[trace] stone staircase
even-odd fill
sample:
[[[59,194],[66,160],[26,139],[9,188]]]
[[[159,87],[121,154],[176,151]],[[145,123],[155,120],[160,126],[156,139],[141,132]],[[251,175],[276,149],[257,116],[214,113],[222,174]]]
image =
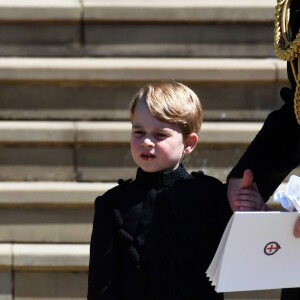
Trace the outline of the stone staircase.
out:
[[[149,81],[175,80],[185,83],[197,92],[205,109],[205,121],[198,148],[184,163],[190,171],[200,169],[223,180],[256,134],[267,114],[280,105],[279,88],[287,83],[285,64],[275,59],[273,51],[273,20],[275,1],[264,0],[254,4],[247,0],[210,1],[205,0],[167,1],[118,0],[52,0],[48,1],[30,0],[0,0],[0,251],[0,300],[51,299],[86,299],[89,243],[92,226],[94,198],[116,184],[116,179],[135,177],[135,166],[131,159],[129,147],[130,126],[128,108],[129,100],[136,90]],[[280,290],[242,293],[228,293],[225,299],[279,299]]]

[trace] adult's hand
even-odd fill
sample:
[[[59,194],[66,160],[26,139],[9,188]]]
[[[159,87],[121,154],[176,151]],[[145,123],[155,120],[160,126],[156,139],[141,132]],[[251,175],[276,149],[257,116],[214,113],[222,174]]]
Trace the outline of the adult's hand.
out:
[[[299,216],[295,223],[294,228],[294,229],[293,233],[296,238],[300,238],[300,216]]]
[[[228,182],[227,196],[231,207],[232,211],[249,211],[268,210],[268,208],[265,204],[261,196],[258,191],[256,184],[253,181],[253,174],[251,169],[245,170],[242,178],[231,178]]]
[[[245,170],[242,178],[230,178],[228,182],[227,191],[227,197],[229,201],[230,206],[233,212],[235,211],[239,211],[241,207],[236,206],[234,203],[236,199],[236,194],[239,189],[249,187],[252,185],[253,178],[253,174],[251,170],[247,169],[248,170]]]

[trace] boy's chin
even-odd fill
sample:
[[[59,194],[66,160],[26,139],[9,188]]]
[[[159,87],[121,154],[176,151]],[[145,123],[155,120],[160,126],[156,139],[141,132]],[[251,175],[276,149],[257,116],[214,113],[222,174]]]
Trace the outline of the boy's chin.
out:
[[[178,168],[178,166],[167,167],[163,168],[162,166],[162,168],[156,167],[152,167],[146,166],[148,167],[140,166],[141,169],[145,172],[149,173],[162,172],[166,172],[174,170]]]

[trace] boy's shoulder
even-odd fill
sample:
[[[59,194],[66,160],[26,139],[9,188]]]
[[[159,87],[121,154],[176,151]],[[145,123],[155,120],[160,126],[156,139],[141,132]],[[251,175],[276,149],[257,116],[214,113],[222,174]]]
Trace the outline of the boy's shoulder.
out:
[[[130,179],[120,179],[116,182],[118,183],[113,187],[109,189],[103,194],[97,197],[95,201],[98,202],[102,201],[107,202],[111,202],[111,199],[115,198],[119,196],[124,196],[124,193],[126,193],[132,188],[134,180]]]
[[[131,179],[118,179],[117,184],[113,187],[105,192],[105,194],[111,194],[120,193],[126,190],[131,188],[134,184],[135,181],[134,180],[130,178]]]
[[[206,175],[202,172],[192,172],[189,177],[177,183],[170,189],[165,191],[166,198],[169,199],[169,204],[179,215],[192,216],[201,215],[204,221],[208,211],[210,212],[220,208],[224,209],[224,210],[228,208],[228,203],[226,193],[226,185],[216,178],[212,176]]]
[[[183,194],[190,195],[194,194],[201,195],[213,196],[220,195],[226,195],[226,186],[223,182],[216,178],[212,176],[204,174],[201,170],[198,172],[191,172],[189,177],[183,180],[181,180],[172,188],[173,192],[178,193],[178,196]]]
[[[188,179],[183,181],[183,183],[189,184],[204,185],[216,185],[222,186],[224,185],[220,180],[215,177],[208,175],[204,174],[204,172],[202,171],[194,171],[190,173],[190,177]]]

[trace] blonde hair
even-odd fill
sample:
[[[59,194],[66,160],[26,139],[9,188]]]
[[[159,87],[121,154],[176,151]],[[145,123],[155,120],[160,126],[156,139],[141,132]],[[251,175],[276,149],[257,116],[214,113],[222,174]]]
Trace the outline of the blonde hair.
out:
[[[203,119],[202,105],[197,95],[189,88],[182,83],[174,82],[161,82],[157,83],[149,84],[137,92],[133,97],[130,103],[129,107],[132,121],[135,109],[139,101],[144,101],[146,102],[151,114],[157,119],[164,122],[177,124],[180,126],[185,137],[192,133],[199,134]]]

